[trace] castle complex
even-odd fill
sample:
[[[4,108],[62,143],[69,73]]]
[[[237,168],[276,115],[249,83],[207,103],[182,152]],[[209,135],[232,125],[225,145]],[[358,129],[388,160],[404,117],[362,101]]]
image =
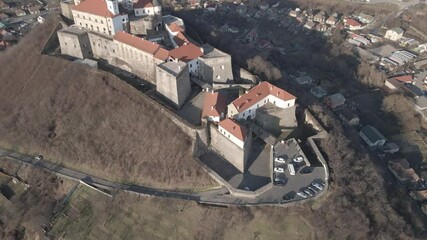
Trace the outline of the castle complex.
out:
[[[193,83],[203,86],[209,86],[204,95],[204,106],[201,114],[202,119],[207,125],[210,137],[211,147],[241,172],[245,172],[252,145],[252,133],[251,122],[272,131],[285,127],[296,127],[295,114],[295,96],[267,82],[260,83],[234,100],[215,90],[215,83],[224,86],[235,84],[232,69],[231,56],[207,44],[201,45],[186,35],[184,22],[180,18],[170,15],[162,16],[162,10],[160,4],[155,0],[86,0],[84,1],[74,1],[70,7],[74,24],[58,31],[58,37],[62,54],[82,59],[89,58],[103,60],[109,64],[132,73],[156,85],[157,94],[171,103],[176,109],[180,109],[187,101],[192,92]]]

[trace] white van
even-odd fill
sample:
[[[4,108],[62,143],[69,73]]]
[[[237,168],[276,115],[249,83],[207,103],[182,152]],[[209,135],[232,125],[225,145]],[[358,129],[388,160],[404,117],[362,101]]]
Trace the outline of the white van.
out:
[[[294,165],[290,163],[288,164],[288,168],[290,175],[295,175],[295,172]]]

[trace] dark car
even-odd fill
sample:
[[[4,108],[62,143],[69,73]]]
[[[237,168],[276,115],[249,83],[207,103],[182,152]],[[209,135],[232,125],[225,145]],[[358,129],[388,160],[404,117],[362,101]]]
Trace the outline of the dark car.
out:
[[[290,192],[286,194],[281,198],[285,201],[288,201],[293,200],[296,194],[295,192]]]

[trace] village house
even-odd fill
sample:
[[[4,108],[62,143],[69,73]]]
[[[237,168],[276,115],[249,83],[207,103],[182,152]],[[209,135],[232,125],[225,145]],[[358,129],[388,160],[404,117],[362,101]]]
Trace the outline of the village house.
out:
[[[202,119],[206,119],[207,121],[212,122],[218,123],[225,118],[227,106],[226,100],[225,96],[217,92],[207,90],[205,94],[205,98],[202,113]]]
[[[356,20],[349,18],[345,18],[344,20],[344,24],[345,28],[346,28],[350,30],[359,30],[363,28],[363,25],[359,22]]]
[[[334,108],[338,107],[344,104],[346,100],[344,96],[340,93],[337,93],[333,94],[324,98],[324,100],[325,104],[329,106],[329,107],[333,109]]]
[[[156,0],[137,0],[137,1],[133,3],[133,9],[135,16],[147,16],[162,15],[162,9],[160,3]]]
[[[266,1],[261,1],[258,5],[258,6],[260,10],[264,10],[264,11],[268,9],[269,7],[269,3]]]
[[[407,160],[405,159],[396,159],[398,160],[393,160],[388,163],[388,167],[391,172],[396,178],[400,183],[409,182],[417,182],[420,178],[410,166]]]
[[[412,191],[411,190],[410,195],[414,200],[419,201],[423,201],[427,200],[427,190],[421,190],[419,191]]]
[[[35,14],[40,13],[40,6],[31,6],[33,7],[29,7],[28,10],[30,14]]]
[[[325,22],[326,18],[324,14],[319,13],[317,14],[313,17],[313,21],[316,22],[321,23]]]
[[[368,125],[366,125],[360,130],[359,135],[362,139],[371,149],[376,149],[374,148],[380,147],[384,145],[386,141],[386,139],[377,129],[372,126]]]
[[[344,108],[344,109],[339,110],[336,112],[339,118],[346,124],[350,126],[355,126],[359,125],[360,120],[356,113],[352,110],[348,108]]]
[[[276,107],[281,108],[289,108],[294,106],[295,104],[296,97],[282,89],[279,88],[267,82],[262,82],[257,85],[238,98],[228,105],[228,112],[227,116],[230,118],[239,119],[246,119],[248,118],[255,119],[257,109],[263,106],[268,103],[270,103]]]
[[[327,24],[333,26],[337,24],[338,20],[336,17],[332,16],[330,16],[326,21]]]
[[[27,15],[26,14],[26,12],[25,11],[21,9],[17,9],[16,11],[15,9],[15,15],[18,17]]]
[[[311,89],[310,91],[315,97],[320,98],[321,98],[327,95],[327,91],[322,87],[320,86],[316,86],[312,88]]]
[[[72,12],[74,20],[76,25],[80,27],[95,31],[110,35],[114,35],[118,32],[126,30],[129,21],[127,14],[119,12],[119,6],[117,0],[85,0],[76,6],[72,8]]]
[[[373,17],[373,16],[362,13],[361,13],[358,15],[358,19],[361,23],[368,24],[372,23],[375,19],[375,17]]]
[[[394,41],[396,41],[403,37],[404,32],[403,29],[399,28],[400,27],[397,27],[387,30],[385,35],[384,38]]]
[[[187,0],[187,5],[188,5],[190,9],[196,9],[201,7],[201,1],[199,0]]]
[[[46,10],[51,11],[57,10],[61,9],[61,7],[60,3],[48,3],[45,8]]]
[[[245,14],[247,10],[247,6],[242,3],[236,7],[236,12],[241,15]]]
[[[316,23],[311,20],[310,20],[306,22],[304,26],[304,28],[311,30],[311,29],[315,28],[316,24]]]

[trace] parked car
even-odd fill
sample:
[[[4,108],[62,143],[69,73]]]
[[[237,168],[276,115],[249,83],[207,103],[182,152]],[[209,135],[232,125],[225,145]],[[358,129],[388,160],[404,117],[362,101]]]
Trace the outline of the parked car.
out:
[[[307,190],[313,195],[314,195],[318,192],[311,187],[308,187]]]
[[[284,173],[284,168],[280,167],[275,167],[274,170],[275,171],[273,172]]]
[[[301,191],[300,191],[296,194],[304,198],[307,198],[308,196],[305,192]]]
[[[323,190],[324,187],[318,183],[312,183],[312,186],[315,188],[319,189],[320,191]]]
[[[294,199],[295,195],[295,192],[290,192],[286,194],[281,198],[285,201],[289,201],[293,199]]]
[[[311,197],[315,194],[311,194],[313,193],[307,189],[305,189],[302,191],[310,197]]]
[[[285,159],[284,158],[276,157],[275,160],[275,162],[282,163],[286,163]]]
[[[297,156],[299,157],[294,158],[294,162],[299,163],[304,161],[304,158],[301,156]]]
[[[288,168],[290,175],[295,175],[295,169],[293,164],[289,163],[288,166]]]
[[[39,154],[40,155],[35,156],[35,160],[37,160],[38,161],[43,159],[43,156]]]
[[[278,185],[284,185],[285,184],[285,180],[281,178],[276,177],[274,180],[274,183]]]

